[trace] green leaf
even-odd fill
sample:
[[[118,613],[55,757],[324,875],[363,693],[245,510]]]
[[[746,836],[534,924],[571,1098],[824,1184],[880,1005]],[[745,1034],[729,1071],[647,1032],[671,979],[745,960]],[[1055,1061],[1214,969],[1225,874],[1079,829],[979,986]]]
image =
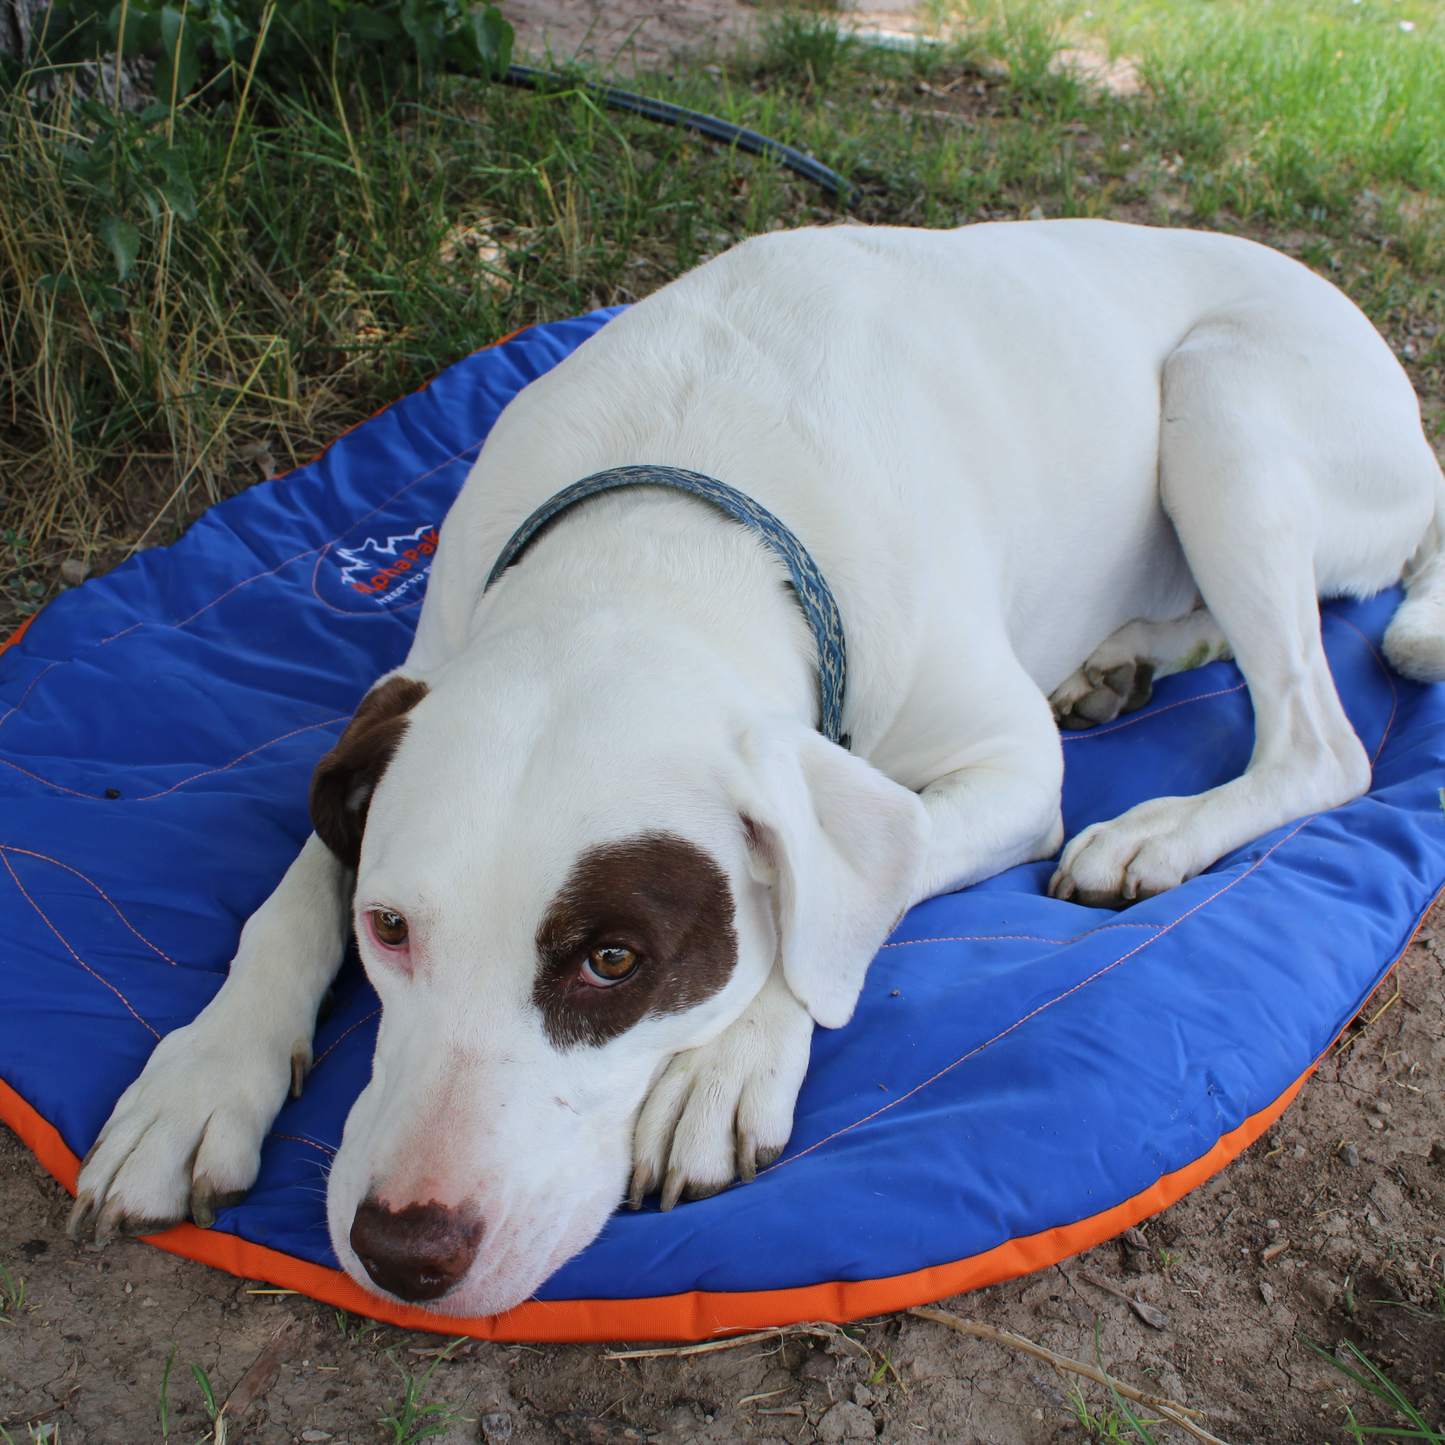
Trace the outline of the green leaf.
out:
[[[424,73],[431,74],[439,68],[445,36],[444,17],[440,7],[425,0],[402,0],[399,15],[402,27],[415,45],[418,65]]]
[[[159,16],[147,5],[146,0],[129,0],[123,5],[119,1],[112,8],[108,19],[107,30],[111,50],[127,58],[137,57],[157,44],[160,39]],[[125,22],[124,37],[120,33],[123,13]]]
[[[189,185],[185,185],[172,182],[162,182],[158,188],[174,212],[184,221],[195,222],[197,214],[194,194]]]
[[[488,4],[482,7],[475,7],[470,10],[468,20],[475,36],[479,52],[485,61],[489,63],[492,77],[499,79],[504,76],[510,64],[515,34],[514,29],[495,5]]]
[[[70,276],[63,274],[49,274],[39,277],[36,283],[41,290],[53,295],[78,292],[79,288]]]
[[[346,32],[362,41],[372,43],[385,43],[393,41],[402,33],[400,27],[392,17],[380,11],[364,6],[356,6],[347,13],[344,24]]]
[[[189,187],[191,183],[189,172],[189,163],[187,153],[180,147],[171,146],[157,152],[156,158],[171,180],[179,185]]]
[[[106,216],[100,220],[97,229],[100,236],[110,248],[115,260],[119,280],[124,281],[138,258],[140,250],[140,233],[132,223],[115,216]]]
[[[160,101],[168,105],[173,95],[180,100],[193,89],[199,77],[200,69],[196,51],[197,27],[193,18],[166,4],[162,9],[159,18],[161,38],[165,53],[163,59],[157,63],[154,80],[155,92]]]

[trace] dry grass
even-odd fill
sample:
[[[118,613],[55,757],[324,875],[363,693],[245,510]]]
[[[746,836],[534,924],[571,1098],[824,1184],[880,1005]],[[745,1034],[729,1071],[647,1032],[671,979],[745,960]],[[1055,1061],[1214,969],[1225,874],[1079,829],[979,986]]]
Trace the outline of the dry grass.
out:
[[[176,535],[203,506],[311,457],[335,434],[476,348],[528,323],[637,298],[747,233],[835,218],[826,197],[774,167],[647,122],[601,110],[579,83],[546,95],[452,79],[418,104],[387,101],[334,73],[328,95],[285,99],[254,85],[241,104],[124,114],[80,101],[69,78],[42,104],[18,89],[0,96],[0,329],[6,387],[0,407],[0,629],[33,611],[58,585]],[[1095,215],[1241,231],[1281,245],[1342,284],[1394,342],[1430,409],[1445,406],[1445,246],[1438,144],[1392,146],[1389,112],[1351,102],[1341,120],[1322,89],[1313,120],[1303,111],[1323,35],[1394,95],[1377,0],[1353,8],[1371,24],[1329,18],[1292,51],[1280,41],[1279,3],[1261,6],[1259,73],[1240,74],[1244,6],[1225,6],[1193,54],[1162,20],[1147,34],[1140,17],[1189,7],[1160,3],[1099,12],[1140,41],[1149,90],[1119,100],[1050,65],[1056,49],[1079,39],[1049,4],[978,5],[963,40],[905,56],[838,41],[834,17],[810,11],[775,21],[760,52],[708,70],[681,65],[648,88],[807,148],[860,185],[859,219],[935,226],[1030,215]],[[1445,71],[1439,25],[1406,36],[1419,50],[1398,50],[1408,83]],[[1330,138],[1311,148],[1261,132],[1261,107],[1287,88],[1296,131]],[[134,229],[118,240],[107,215]]]

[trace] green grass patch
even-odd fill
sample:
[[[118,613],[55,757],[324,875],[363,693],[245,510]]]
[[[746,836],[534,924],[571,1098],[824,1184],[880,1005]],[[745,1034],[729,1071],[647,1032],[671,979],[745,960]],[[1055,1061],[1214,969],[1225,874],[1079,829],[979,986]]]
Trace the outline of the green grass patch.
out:
[[[769,162],[600,106],[581,74],[541,93],[449,78],[411,96],[383,94],[337,62],[324,86],[300,93],[234,85],[232,98],[126,116],[85,101],[72,71],[42,100],[23,82],[0,95],[0,346],[9,384],[0,408],[0,626],[25,616],[63,581],[174,536],[203,505],[312,457],[338,432],[466,354],[523,325],[638,298],[749,233],[839,219],[832,197]],[[622,83],[736,121],[813,153],[859,187],[855,220],[927,226],[1044,216],[1095,216],[1232,230],[1280,245],[1344,286],[1392,339],[1439,429],[1445,310],[1445,4],[1440,0],[1149,0],[1085,0],[1068,8],[1037,0],[953,9],[945,42],[906,53],[870,47],[818,10],[770,16],[750,52]],[[1132,56],[1143,85],[1138,95],[1113,96],[1058,62],[1066,49]]]

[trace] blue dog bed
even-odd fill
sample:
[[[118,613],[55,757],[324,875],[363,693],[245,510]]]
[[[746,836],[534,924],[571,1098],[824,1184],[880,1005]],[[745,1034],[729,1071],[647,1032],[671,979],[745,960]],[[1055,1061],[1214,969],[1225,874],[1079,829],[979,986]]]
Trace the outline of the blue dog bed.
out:
[[[1324,643],[1347,709],[1375,763],[1370,795],[1264,836],[1181,888],[1116,916],[1045,897],[1051,864],[1030,865],[912,910],[880,953],[850,1026],[817,1034],[789,1151],[753,1183],[674,1211],[618,1212],[595,1243],[507,1316],[463,1321],[377,1300],[337,1271],[322,1214],[323,1172],[369,1069],[379,1006],[353,954],[340,976],[305,1094],[280,1111],[252,1194],[205,1232],[184,1224],[154,1240],[157,1245],[392,1321],[498,1338],[679,1338],[899,1308],[1037,1269],[1108,1238],[1194,1188],[1264,1130],[1395,960],[1445,880],[1445,825],[1438,794],[1445,754],[1445,688],[1420,688],[1390,673],[1377,647],[1397,595],[1324,607]],[[600,313],[535,328],[462,362],[337,442],[320,460],[215,507],[170,549],[157,548],[54,601],[0,658],[0,884],[8,923],[0,967],[0,1111],[64,1183],[161,1035],[191,1019],[218,990],[245,918],[267,896],[306,836],[309,774],[373,679],[402,660],[412,635],[438,526],[503,404],[609,320]],[[1093,731],[1065,735],[1068,833],[1155,795],[1199,792],[1240,773],[1252,747],[1251,705],[1234,665],[1220,662],[1162,682],[1147,709]]]

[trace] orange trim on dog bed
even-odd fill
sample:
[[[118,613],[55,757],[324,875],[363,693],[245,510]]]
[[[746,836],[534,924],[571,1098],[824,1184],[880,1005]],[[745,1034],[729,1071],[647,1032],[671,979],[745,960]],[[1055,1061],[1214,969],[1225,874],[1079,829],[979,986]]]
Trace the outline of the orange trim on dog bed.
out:
[[[846,1322],[960,1294],[1043,1269],[1104,1242],[1170,1206],[1221,1169],[1265,1132],[1295,1097],[1319,1061],[1282,1095],[1222,1138],[1205,1155],[1119,1205],[1078,1222],[1009,1241],[972,1258],[883,1279],[835,1282],[789,1289],[727,1293],[694,1292],[653,1298],[529,1301],[499,1316],[455,1317],[385,1300],[367,1291],[342,1272],[305,1262],[229,1234],[203,1230],[187,1222],[145,1240],[152,1245],[245,1278],[257,1279],[393,1325],[436,1333],[503,1341],[696,1340],[814,1320]],[[55,1129],[9,1086],[0,1080],[0,1115],[72,1195],[79,1162]]]
[[[37,612],[29,617],[6,639],[0,643],[0,654],[11,646],[19,642],[30,625],[39,614]]]

